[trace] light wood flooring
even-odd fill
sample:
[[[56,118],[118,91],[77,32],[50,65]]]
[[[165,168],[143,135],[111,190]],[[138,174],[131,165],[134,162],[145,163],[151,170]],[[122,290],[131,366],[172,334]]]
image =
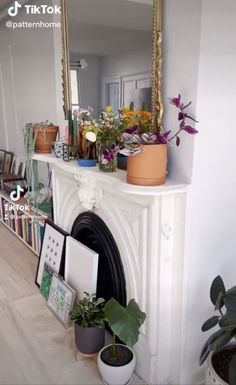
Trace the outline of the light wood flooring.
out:
[[[37,264],[37,257],[4,226],[0,223],[0,384],[28,384],[32,385],[51,384],[81,384],[85,385],[102,384],[95,362],[89,358],[77,360],[74,342],[73,328],[66,330],[54,316],[48,308],[46,302],[35,285],[34,281]],[[135,377],[133,383],[139,384],[143,383]]]

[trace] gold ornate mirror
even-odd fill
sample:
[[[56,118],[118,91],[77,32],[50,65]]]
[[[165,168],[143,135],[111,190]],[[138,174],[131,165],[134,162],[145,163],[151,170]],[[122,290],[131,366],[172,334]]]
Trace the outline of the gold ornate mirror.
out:
[[[135,103],[135,108],[139,108],[145,104],[145,108],[152,111],[154,128],[161,127],[163,114],[162,91],[162,0],[61,0],[62,12],[63,79],[63,96],[65,117],[68,118],[68,111],[79,106],[85,108],[92,107],[96,116],[107,105],[111,105],[116,109],[129,105],[131,101]]]

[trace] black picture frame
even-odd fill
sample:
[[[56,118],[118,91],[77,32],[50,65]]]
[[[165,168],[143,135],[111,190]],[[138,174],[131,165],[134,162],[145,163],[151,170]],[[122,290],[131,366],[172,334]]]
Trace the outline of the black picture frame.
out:
[[[43,271],[45,263],[46,263],[52,268],[54,272],[58,274],[64,279],[65,262],[65,258],[66,238],[69,234],[62,229],[53,222],[47,218],[44,225],[44,234],[42,242],[41,247],[37,269],[35,279],[35,284],[40,288],[41,284]]]

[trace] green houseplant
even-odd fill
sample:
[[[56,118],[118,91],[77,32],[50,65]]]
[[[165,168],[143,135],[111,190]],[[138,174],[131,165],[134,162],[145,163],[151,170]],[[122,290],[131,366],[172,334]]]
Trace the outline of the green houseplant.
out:
[[[71,314],[71,319],[76,322],[74,323],[75,329],[75,339],[76,345],[79,351],[84,354],[94,354],[98,352],[104,345],[105,337],[105,328],[104,324],[105,316],[104,310],[105,300],[101,298],[96,299],[95,295],[90,295],[85,292],[85,297],[79,301],[77,305],[74,309]]]
[[[224,283],[221,277],[218,276],[212,282],[210,290],[210,298],[218,314],[213,316],[203,323],[202,327],[202,331],[205,332],[216,326],[220,328],[209,337],[202,349],[200,359],[200,365],[202,365],[208,357],[208,366],[206,376],[206,384],[218,384],[223,385],[227,384],[234,385],[236,384],[236,345],[232,341],[236,334],[236,286],[226,291]]]
[[[132,348],[138,340],[139,334],[140,334],[139,329],[144,322],[146,317],[145,313],[141,311],[134,299],[130,300],[126,308],[119,304],[119,302],[112,297],[106,304],[105,307],[106,320],[113,333],[113,343],[107,346],[100,351],[98,357],[98,368],[105,383],[111,385],[120,385],[127,384],[131,378],[135,367],[136,359],[135,354]],[[116,336],[126,345],[116,343]]]

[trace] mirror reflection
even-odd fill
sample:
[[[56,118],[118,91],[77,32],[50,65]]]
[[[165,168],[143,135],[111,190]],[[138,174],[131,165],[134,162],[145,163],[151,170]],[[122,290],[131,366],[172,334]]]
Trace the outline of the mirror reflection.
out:
[[[71,74],[72,109],[92,107],[94,117],[98,117],[105,106],[112,106],[115,112],[133,102],[135,110],[144,108],[151,111],[152,63],[152,15],[153,7],[152,0],[68,0],[68,20]]]

